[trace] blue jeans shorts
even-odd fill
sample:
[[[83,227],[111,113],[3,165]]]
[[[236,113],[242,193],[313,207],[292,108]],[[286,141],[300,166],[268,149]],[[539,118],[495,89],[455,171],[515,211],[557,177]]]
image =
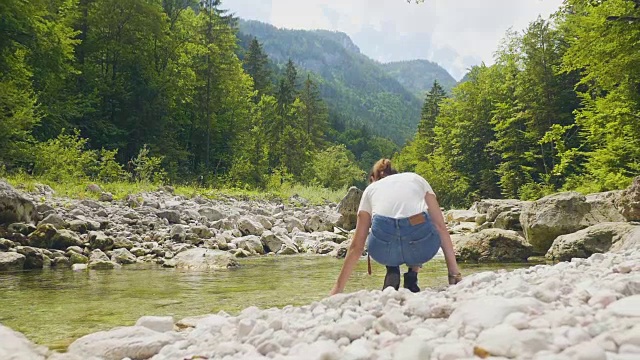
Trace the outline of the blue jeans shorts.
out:
[[[441,243],[440,237],[428,214],[424,212],[425,221],[419,224],[411,225],[409,218],[404,218],[398,219],[377,215],[373,215],[372,222],[371,231],[367,239],[368,251],[370,257],[380,264],[387,266],[398,266],[405,264],[411,267],[416,266],[420,266],[433,258],[437,253],[440,247]]]

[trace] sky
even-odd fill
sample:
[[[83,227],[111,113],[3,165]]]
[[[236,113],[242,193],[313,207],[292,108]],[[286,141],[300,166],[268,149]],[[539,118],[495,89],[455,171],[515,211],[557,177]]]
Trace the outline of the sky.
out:
[[[484,62],[490,65],[493,61],[493,55],[508,29],[522,30],[539,16],[546,18],[558,9],[563,0],[426,0],[421,4],[409,3],[405,0],[223,0],[222,6],[241,18],[263,21],[282,28],[297,29],[323,29],[341,31],[348,34],[365,55],[382,62],[419,59],[435,61],[446,69],[457,80],[462,78],[469,67]]]

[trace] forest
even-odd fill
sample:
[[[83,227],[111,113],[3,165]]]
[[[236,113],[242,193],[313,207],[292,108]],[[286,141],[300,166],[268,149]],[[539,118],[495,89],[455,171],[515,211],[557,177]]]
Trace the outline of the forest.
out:
[[[425,97],[421,114],[411,115],[412,93],[359,57],[352,58],[366,78],[344,78],[336,72],[329,83],[326,75],[304,70],[292,59],[270,59],[261,41],[239,32],[239,20],[229,14],[219,0],[3,0],[0,9],[0,175],[22,173],[49,181],[142,181],[265,189],[286,182],[340,189],[353,184],[364,186],[366,169],[379,157],[392,157],[401,170],[418,172],[431,182],[444,207],[465,206],[482,197],[533,199],[559,190],[602,191],[624,188],[640,170],[640,4],[634,0],[568,0],[551,19],[537,19],[523,31],[509,31],[495,54],[494,65],[477,65],[449,93],[436,81]],[[378,79],[400,88],[397,95],[367,97]],[[318,41],[329,41],[336,34],[317,32]],[[364,105],[366,112],[355,111]]]
[[[592,1],[588,0],[566,0],[560,10],[549,19],[539,19],[533,22],[523,32],[509,31],[495,54],[495,63],[490,66],[482,65],[473,67],[465,79],[448,94],[436,83],[427,94],[416,136],[395,158],[403,170],[418,172],[430,181],[435,189],[439,189],[439,201],[446,206],[465,206],[481,198],[518,198],[532,200],[558,191],[573,190],[588,193],[620,189],[628,186],[640,171],[640,2],[625,0]]]

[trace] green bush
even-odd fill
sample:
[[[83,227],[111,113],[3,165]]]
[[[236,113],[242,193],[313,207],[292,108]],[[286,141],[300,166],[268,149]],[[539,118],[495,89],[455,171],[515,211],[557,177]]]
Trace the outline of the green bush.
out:
[[[312,161],[311,166],[307,168],[304,177],[310,185],[316,185],[335,190],[344,188],[354,184],[362,180],[365,176],[365,172],[360,169],[355,161],[355,157],[343,144],[330,147],[325,150],[315,154]]]
[[[71,182],[86,179],[98,163],[96,151],[85,150],[87,143],[87,139],[81,138],[78,130],[74,130],[72,134],[66,134],[64,128],[59,136],[42,143],[38,143],[35,147],[34,166],[33,173],[35,175],[54,182]]]
[[[155,157],[149,155],[150,151],[146,143],[140,150],[137,156],[132,161],[134,174],[132,175],[134,179],[143,182],[153,182],[151,183],[163,182],[166,178],[166,173],[162,167],[163,157]]]
[[[54,182],[69,183],[76,183],[90,178],[97,181],[110,182],[119,181],[125,179],[125,172],[122,166],[115,159],[118,150],[108,150],[102,149],[98,151],[87,149],[87,139],[80,137],[79,131],[75,130],[68,135],[64,129],[59,136],[53,139],[35,145],[33,175],[40,178]]]
[[[97,180],[105,182],[114,182],[124,180],[126,176],[126,173],[121,165],[115,159],[118,150],[108,150],[102,149],[99,153],[99,162],[97,166]]]
[[[288,189],[292,188],[294,183],[294,177],[282,166],[273,170],[271,174],[267,176],[266,189],[271,192],[279,192],[284,189]]]

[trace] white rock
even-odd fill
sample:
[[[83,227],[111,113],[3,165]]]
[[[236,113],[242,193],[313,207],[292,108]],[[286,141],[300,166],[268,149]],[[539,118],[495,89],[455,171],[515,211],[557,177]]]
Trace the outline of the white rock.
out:
[[[392,317],[386,314],[380,318],[373,322],[373,327],[380,333],[387,331],[395,335],[399,334],[398,325]]]
[[[448,360],[469,359],[473,357],[473,349],[470,344],[458,343],[446,343],[436,346],[434,350],[431,357],[432,359],[441,360]]]
[[[87,264],[83,264],[77,263],[79,264],[73,264],[71,268],[72,268],[73,271],[81,271],[89,269]]]
[[[429,359],[433,350],[426,340],[418,337],[411,336],[406,338],[395,346],[394,351],[393,360],[408,360]]]
[[[617,344],[625,344],[637,346],[640,346],[640,325],[637,325],[632,328],[627,330],[621,331],[613,335],[613,338]]]
[[[608,306],[607,309],[617,315],[622,316],[640,317],[640,295],[633,295],[616,301]]]
[[[497,296],[487,296],[465,302],[459,305],[453,312],[449,318],[449,322],[453,324],[467,324],[474,325],[481,328],[488,328],[500,324],[510,313],[517,312],[528,313],[534,311],[538,311],[542,309],[542,303],[532,298],[521,298],[509,299]]]
[[[345,360],[369,360],[372,356],[372,351],[373,345],[368,341],[364,339],[359,339],[346,346],[341,356]]]
[[[138,326],[126,327],[116,328],[112,330],[99,332],[84,336],[72,343],[68,349],[69,353],[85,357],[95,356],[104,358],[106,360],[121,360],[122,358],[129,357],[136,359],[146,359],[151,357],[158,353],[163,347],[174,342],[178,341],[181,337],[175,333],[160,333],[144,327]]]
[[[547,333],[543,331],[537,330],[523,330],[518,333],[518,337],[514,347],[514,351],[516,355],[527,354],[533,354],[549,349],[550,339]]]
[[[638,354],[607,354],[607,360],[638,360]]]
[[[27,339],[24,335],[14,331],[0,324],[0,359],[7,360],[44,360],[47,353],[47,348],[43,346],[38,346]]]
[[[158,332],[164,332],[173,331],[174,327],[174,321],[173,317],[169,316],[143,316],[137,320],[135,326],[142,326]]]
[[[633,345],[629,344],[624,344],[620,346],[619,350],[618,350],[620,354],[634,354],[638,357],[640,357],[640,346]]]
[[[339,360],[341,357],[337,344],[335,342],[327,340],[322,340],[311,344],[302,344],[298,347],[292,348],[290,354],[296,356],[301,359],[318,360]]]
[[[597,292],[589,299],[588,303],[590,306],[604,308],[610,304],[616,301],[618,297],[618,294],[608,289],[604,289]]]
[[[529,327],[529,316],[521,312],[513,312],[506,316],[504,320],[504,324],[510,325],[514,327],[519,330],[525,329]]]
[[[508,357],[512,357],[516,356],[515,351],[516,340],[519,330],[510,325],[501,324],[492,328],[482,331],[479,335],[476,343],[479,347],[488,351],[491,355],[495,355]]]
[[[605,351],[594,342],[585,342],[568,348],[561,353],[573,360],[608,360]]]

